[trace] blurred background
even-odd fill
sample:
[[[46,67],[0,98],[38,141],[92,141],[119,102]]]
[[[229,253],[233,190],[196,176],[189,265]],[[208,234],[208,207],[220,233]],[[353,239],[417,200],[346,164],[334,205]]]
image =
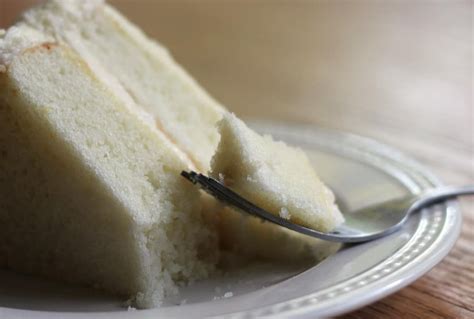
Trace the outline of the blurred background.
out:
[[[469,1],[353,1],[209,0],[193,1],[109,0],[115,6],[152,37],[168,47],[177,60],[215,97],[230,110],[247,119],[266,119],[311,124],[349,131],[371,137],[399,148],[422,162],[448,183],[463,184],[474,182],[473,45],[473,3]],[[446,272],[441,264],[413,286],[375,305],[399,303],[403,306],[419,304],[410,289],[447,297],[438,301],[437,307],[466,307],[474,311],[474,291],[454,291],[465,299],[449,302],[452,287],[427,287],[431,276],[439,280]],[[464,230],[460,241],[449,257],[462,265],[458,271],[474,272],[473,250],[465,247],[474,239],[474,212],[472,200],[463,200]],[[39,1],[29,0],[0,0],[0,27],[7,27],[23,9]]]

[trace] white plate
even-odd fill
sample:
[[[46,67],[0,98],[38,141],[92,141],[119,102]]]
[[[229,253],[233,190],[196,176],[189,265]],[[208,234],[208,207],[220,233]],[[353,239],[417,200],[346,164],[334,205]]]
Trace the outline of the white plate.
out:
[[[424,210],[414,216],[403,230],[383,239],[368,243],[344,248],[319,264],[304,270],[278,266],[263,266],[250,268],[243,272],[199,283],[182,289],[182,297],[188,301],[179,307],[171,301],[164,307],[150,310],[128,311],[121,306],[121,301],[90,290],[53,283],[4,271],[0,273],[0,318],[87,318],[92,315],[96,317],[136,318],[224,316],[234,318],[274,315],[297,317],[333,316],[350,311],[375,301],[411,283],[437,264],[450,250],[460,232],[461,216],[457,203],[451,201]],[[417,191],[440,184],[436,178],[416,163],[394,150],[369,139],[347,134],[306,127],[295,127],[265,123],[252,123],[255,129],[306,149],[320,175],[335,191],[343,210],[349,210]],[[234,297],[212,300],[231,291]]]

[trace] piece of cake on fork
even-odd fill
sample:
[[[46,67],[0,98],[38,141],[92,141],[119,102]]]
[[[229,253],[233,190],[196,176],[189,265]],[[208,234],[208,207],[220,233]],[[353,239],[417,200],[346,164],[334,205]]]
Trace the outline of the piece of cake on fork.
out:
[[[261,136],[247,127],[245,123],[232,114],[227,113],[218,124],[221,138],[211,165],[211,176],[220,180],[227,186],[248,200],[269,212],[298,224],[324,232],[330,231],[342,222],[343,218],[335,203],[335,197],[329,188],[319,179],[306,154],[298,148],[290,147],[283,142],[275,141],[269,136]]]

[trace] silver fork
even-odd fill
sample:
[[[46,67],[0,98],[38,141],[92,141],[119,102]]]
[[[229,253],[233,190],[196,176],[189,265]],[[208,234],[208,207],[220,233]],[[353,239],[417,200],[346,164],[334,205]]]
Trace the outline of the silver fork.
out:
[[[300,233],[324,240],[346,243],[360,243],[384,237],[400,229],[406,222],[411,214],[427,206],[444,200],[462,195],[474,195],[474,185],[458,187],[446,186],[430,189],[421,193],[400,198],[380,203],[352,212],[344,214],[345,222],[332,231],[327,233],[322,232],[293,223],[278,216],[274,215],[255,205],[214,179],[192,171],[188,172],[184,171],[180,174],[194,184],[197,184],[207,192],[221,201],[225,202],[250,214],[279,225]]]

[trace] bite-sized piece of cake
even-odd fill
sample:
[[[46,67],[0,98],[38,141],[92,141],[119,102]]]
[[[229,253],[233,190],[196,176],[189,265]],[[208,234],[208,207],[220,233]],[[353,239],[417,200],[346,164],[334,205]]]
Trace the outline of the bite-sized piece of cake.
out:
[[[217,251],[215,232],[204,223],[200,214],[200,195],[197,189],[180,177],[181,170],[188,167],[170,142],[157,133],[123,102],[120,96],[98,78],[95,70],[71,49],[22,23],[0,36],[0,266],[27,273],[41,275],[69,282],[91,285],[133,300],[135,305],[142,308],[158,306],[165,296],[176,293],[178,283],[205,277],[213,270]]]
[[[151,125],[156,126],[189,157],[197,168],[203,171],[208,171],[210,161],[219,140],[219,136],[215,128],[215,123],[220,119],[223,108],[202,89],[172,58],[164,47],[148,38],[142,31],[132,24],[117,11],[102,0],[51,0],[26,12],[23,16],[22,21],[59,41],[66,43],[81,56],[94,71],[99,79],[113,89],[129,107],[139,109],[143,116]]]
[[[211,176],[221,180],[229,187],[250,201],[271,213],[299,224],[321,231],[330,231],[342,222],[343,218],[336,205],[334,195],[317,176],[306,155],[302,150],[288,146],[282,142],[275,141],[269,136],[261,136],[247,127],[242,121],[228,112],[218,124],[221,138],[211,164]]]

